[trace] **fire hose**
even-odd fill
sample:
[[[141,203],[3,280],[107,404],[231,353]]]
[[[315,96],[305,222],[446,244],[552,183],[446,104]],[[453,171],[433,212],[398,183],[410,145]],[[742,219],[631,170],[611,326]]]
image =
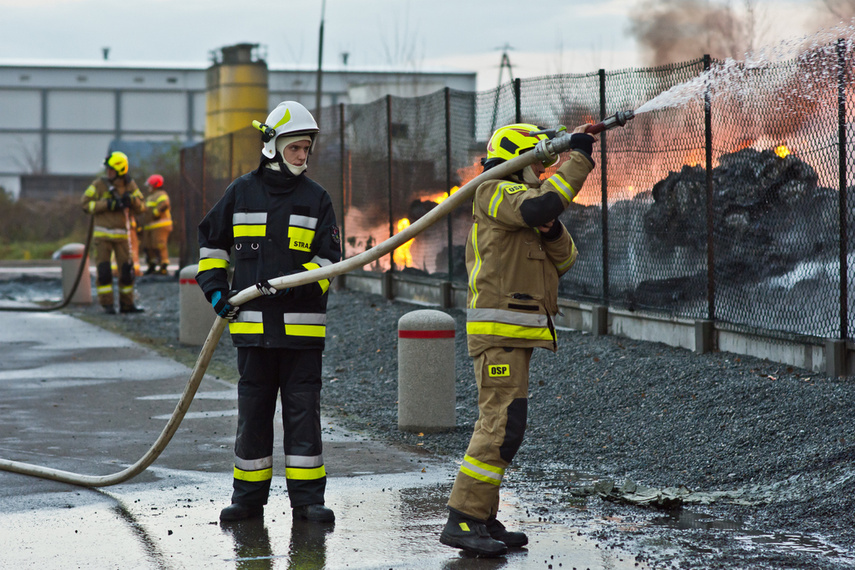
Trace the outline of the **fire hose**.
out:
[[[83,255],[76,273],[73,284],[65,298],[61,301],[52,305],[44,307],[0,307],[0,311],[35,312],[47,312],[61,309],[67,306],[75,294],[80,285],[84,271],[88,268],[87,264],[88,260],[88,253],[93,236],[94,224],[94,216],[90,216],[89,226],[87,232],[87,238],[83,250]]]
[[[471,197],[479,185],[485,181],[504,177],[524,168],[538,160],[549,159],[569,150],[570,136],[565,132],[549,140],[541,140],[532,152],[524,153],[477,176],[429,212],[399,233],[372,248],[357,255],[327,266],[297,274],[271,279],[269,283],[279,290],[332,278],[362,267],[381,258],[415,237],[441,219]],[[100,487],[118,484],[128,480],[142,472],[156,460],[171,440],[189,408],[227,323],[225,319],[217,317],[208,334],[182,394],[169,420],[155,442],[139,460],[123,470],[113,474],[100,476],[82,474],[4,459],[0,458],[0,470],[12,472],[87,487]],[[260,289],[253,285],[237,293],[228,300],[232,304],[238,306],[261,295]],[[623,125],[613,122],[611,126],[605,126],[596,132]],[[598,129],[600,123],[591,126]]]

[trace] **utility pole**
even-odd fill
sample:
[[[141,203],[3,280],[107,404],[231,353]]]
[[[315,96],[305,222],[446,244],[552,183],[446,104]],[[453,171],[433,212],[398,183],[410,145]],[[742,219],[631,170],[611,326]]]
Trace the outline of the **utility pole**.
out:
[[[505,68],[507,68],[511,84],[514,80],[512,69],[512,67],[507,51],[513,49],[507,42],[503,47],[499,48],[503,50],[500,64],[498,82],[495,97],[493,116],[491,126],[491,133],[495,130],[502,83],[502,75]]]
[[[319,36],[318,63],[317,72],[316,95],[315,118],[320,128],[321,120],[322,85],[322,66],[323,50],[324,28],[324,20],[326,0],[322,0],[322,5]]]

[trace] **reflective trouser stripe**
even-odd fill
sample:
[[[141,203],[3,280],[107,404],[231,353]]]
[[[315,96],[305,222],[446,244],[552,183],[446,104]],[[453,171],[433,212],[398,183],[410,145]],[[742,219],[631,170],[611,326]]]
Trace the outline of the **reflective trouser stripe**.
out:
[[[299,480],[314,480],[324,478],[326,475],[324,466],[308,469],[296,467],[286,467],[286,479]]]
[[[253,482],[267,481],[272,479],[272,456],[268,456],[263,458],[250,460],[243,459],[235,456],[234,478],[239,480]]]
[[[488,483],[497,486],[501,484],[505,470],[480,461],[468,455],[466,455],[460,469],[461,472],[480,481]]]
[[[550,341],[554,339],[551,332],[548,328],[535,328],[491,322],[467,322],[467,334],[474,335],[487,335],[530,340],[543,340]]]
[[[272,479],[272,468],[270,468],[254,471],[248,471],[242,470],[235,466],[234,471],[234,478],[243,481],[254,482],[267,481]]]

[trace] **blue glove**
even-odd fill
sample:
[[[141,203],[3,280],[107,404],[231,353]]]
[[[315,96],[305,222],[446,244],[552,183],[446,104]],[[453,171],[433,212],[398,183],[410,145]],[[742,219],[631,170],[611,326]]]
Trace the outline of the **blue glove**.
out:
[[[240,306],[235,306],[231,304],[220,289],[212,294],[211,301],[214,311],[218,316],[231,321],[235,319],[240,310]]]

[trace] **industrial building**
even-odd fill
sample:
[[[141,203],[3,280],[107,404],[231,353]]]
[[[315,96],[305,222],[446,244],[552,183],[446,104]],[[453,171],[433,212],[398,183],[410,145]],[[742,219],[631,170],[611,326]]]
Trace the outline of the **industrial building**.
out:
[[[211,61],[194,64],[119,63],[106,59],[89,61],[0,61],[0,186],[13,196],[45,198],[58,193],[80,192],[99,171],[108,149],[122,150],[122,145],[190,144],[249,125],[252,119],[265,119],[267,112],[282,100],[297,100],[314,110],[318,99],[319,70],[292,66],[267,66],[262,48],[256,44],[240,44],[211,51]],[[366,103],[389,94],[408,97],[425,95],[445,87],[463,91],[476,91],[476,72],[459,71],[407,71],[399,69],[352,69],[343,64],[334,69],[322,69],[320,95],[321,108],[343,103],[353,104]]]

